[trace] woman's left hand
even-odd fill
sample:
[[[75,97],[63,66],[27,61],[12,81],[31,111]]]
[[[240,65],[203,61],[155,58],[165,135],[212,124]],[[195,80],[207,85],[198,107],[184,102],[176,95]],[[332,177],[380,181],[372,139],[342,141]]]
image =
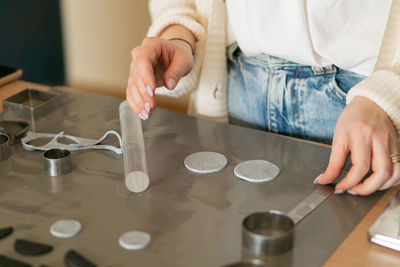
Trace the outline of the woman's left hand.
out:
[[[358,96],[343,110],[338,119],[335,130],[329,163],[324,173],[319,176],[314,182],[320,184],[329,184],[339,177],[347,161],[347,157],[351,154],[351,159],[352,165],[349,171],[342,181],[337,184],[335,188],[335,193],[339,194],[346,191],[351,194],[356,195],[367,195],[379,190],[384,190],[400,183],[400,163],[392,163],[390,155],[399,153],[398,137],[394,126],[391,120],[387,115],[380,107],[370,100],[364,97]],[[373,174],[363,179],[371,169]]]

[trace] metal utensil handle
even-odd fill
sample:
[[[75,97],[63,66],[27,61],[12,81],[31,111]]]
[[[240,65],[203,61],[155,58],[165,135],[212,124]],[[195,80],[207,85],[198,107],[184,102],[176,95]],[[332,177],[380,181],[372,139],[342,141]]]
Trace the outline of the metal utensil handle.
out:
[[[314,191],[306,198],[302,201],[290,211],[286,214],[293,220],[294,224],[296,224],[302,220],[304,218],[312,211],[317,207],[325,200],[334,192],[334,188],[330,186],[324,186],[318,185]]]

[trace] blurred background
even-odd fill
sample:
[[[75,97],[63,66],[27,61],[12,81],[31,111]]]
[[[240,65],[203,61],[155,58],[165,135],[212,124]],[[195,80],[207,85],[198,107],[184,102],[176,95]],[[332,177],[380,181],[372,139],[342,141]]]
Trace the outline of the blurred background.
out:
[[[49,85],[64,85],[74,88],[124,98],[129,69],[131,49],[140,44],[145,35],[150,24],[150,18],[148,8],[148,0],[119,0],[115,1],[105,0],[15,0],[2,2],[0,14],[0,64],[23,69],[24,73],[22,79],[28,81]],[[187,95],[180,99],[174,99],[157,96],[157,102],[159,106],[183,112],[186,110]]]

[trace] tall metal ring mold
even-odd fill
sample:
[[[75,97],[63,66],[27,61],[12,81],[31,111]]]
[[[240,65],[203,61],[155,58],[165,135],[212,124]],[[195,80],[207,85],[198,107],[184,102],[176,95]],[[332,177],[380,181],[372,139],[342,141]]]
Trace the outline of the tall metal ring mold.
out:
[[[10,144],[9,146],[10,141],[8,135],[1,133],[0,134],[0,162],[7,160],[10,156],[11,155],[10,148]]]
[[[290,217],[279,211],[272,210],[267,212],[259,212],[248,215],[243,221],[242,228],[242,246],[255,255],[272,255],[282,253],[292,249],[294,240],[294,222]]]
[[[71,151],[66,149],[51,149],[46,151],[43,155],[44,159],[44,167],[49,176],[57,176],[64,175],[70,172],[71,170]]]

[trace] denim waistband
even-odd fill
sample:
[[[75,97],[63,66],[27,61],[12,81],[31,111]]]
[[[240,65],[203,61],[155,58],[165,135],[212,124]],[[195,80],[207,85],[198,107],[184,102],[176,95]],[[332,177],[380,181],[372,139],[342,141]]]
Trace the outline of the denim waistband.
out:
[[[237,43],[233,43],[228,47],[227,51],[227,55],[228,59],[236,63],[236,59],[239,55],[247,58],[247,59],[256,63],[264,65],[271,69],[277,70],[280,69],[284,69],[288,70],[292,68],[292,69],[298,71],[300,67],[302,72],[312,72],[313,75],[323,75],[331,73],[337,73],[337,68],[333,65],[329,65],[324,67],[312,66],[305,65],[293,62],[288,60],[273,56],[265,54],[254,56],[246,56],[241,50],[238,46]]]

